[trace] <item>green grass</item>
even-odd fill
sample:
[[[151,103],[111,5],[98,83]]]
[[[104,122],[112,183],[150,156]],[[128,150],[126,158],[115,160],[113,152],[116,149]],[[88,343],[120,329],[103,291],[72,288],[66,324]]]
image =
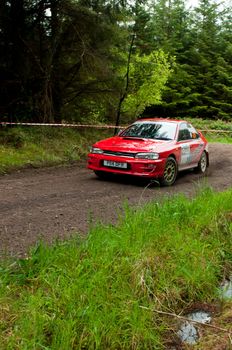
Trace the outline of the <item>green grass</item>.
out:
[[[217,134],[210,132],[204,132],[205,137],[207,138],[208,142],[213,143],[225,143],[232,144],[232,131],[231,134],[225,134],[221,133]]]
[[[46,166],[60,164],[67,164],[85,158],[89,150],[90,145],[103,137],[107,137],[113,133],[112,131],[98,130],[94,130],[90,129],[86,130],[69,129],[65,128],[37,127],[17,127],[13,128],[6,128],[0,129],[0,173],[6,172],[24,167],[31,166],[37,167],[42,166]]]
[[[78,235],[69,240],[49,246],[42,244],[38,245],[27,259],[0,263],[0,349],[107,349],[112,350],[117,349],[163,349],[174,321],[151,310],[164,311],[178,313],[196,302],[212,302],[217,294],[217,288],[224,274],[230,270],[232,265],[232,190],[215,194],[207,188],[199,193],[197,197],[191,200],[181,196],[170,199],[166,198],[162,204],[152,203],[139,210],[125,208],[126,213],[117,226],[98,226],[93,228],[86,239],[80,239]]]
[[[212,130],[224,130],[231,131],[232,133],[232,122],[227,122],[220,120],[213,120],[197,118],[187,118],[185,119],[192,123],[193,123],[194,126],[200,129],[204,129],[205,130],[209,129]]]
[[[188,121],[192,123],[195,127],[199,129],[204,130],[203,133],[209,142],[231,143],[232,143],[232,122],[225,122],[221,120],[205,120],[198,118],[187,118]],[[212,132],[207,130],[218,130],[218,132]],[[224,133],[220,131],[222,131],[227,131]]]

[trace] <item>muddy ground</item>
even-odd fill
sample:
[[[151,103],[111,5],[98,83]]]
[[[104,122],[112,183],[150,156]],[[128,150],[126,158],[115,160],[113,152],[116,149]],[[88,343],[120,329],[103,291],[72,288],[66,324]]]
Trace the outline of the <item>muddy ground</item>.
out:
[[[64,238],[77,231],[85,234],[90,227],[98,221],[106,223],[116,223],[118,215],[122,213],[123,203],[126,201],[133,205],[140,205],[151,200],[158,200],[165,196],[171,196],[180,192],[190,196],[195,194],[203,181],[218,191],[222,191],[232,186],[232,144],[210,144],[210,166],[207,176],[202,178],[192,172],[185,172],[180,174],[174,186],[160,188],[156,183],[146,188],[147,183],[138,179],[124,178],[116,178],[112,180],[104,181],[97,179],[93,173],[85,168],[85,163],[64,167],[56,167],[36,169],[26,169],[7,175],[0,176],[0,255],[24,256],[32,246],[41,239],[50,242],[57,238]]]

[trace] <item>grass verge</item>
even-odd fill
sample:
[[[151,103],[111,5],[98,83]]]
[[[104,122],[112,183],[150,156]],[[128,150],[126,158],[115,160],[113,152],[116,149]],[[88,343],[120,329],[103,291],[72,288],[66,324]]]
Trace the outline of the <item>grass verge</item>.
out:
[[[225,122],[221,120],[204,120],[199,118],[193,119],[187,118],[195,127],[201,130],[204,130],[203,134],[204,134],[209,142],[231,143],[232,143],[232,123],[230,122]],[[218,132],[211,132],[206,130],[218,130]],[[225,131],[225,133],[223,132],[221,131]]]
[[[210,189],[205,189],[195,198],[190,200],[182,196],[164,200],[162,204],[154,203],[137,210],[126,208],[125,216],[117,226],[98,226],[92,229],[87,239],[83,240],[77,237],[49,246],[41,244],[34,249],[28,258],[11,262],[2,262],[0,266],[0,349],[112,349],[164,349],[166,341],[170,335],[172,322],[153,310],[177,313],[197,302],[212,302],[217,295],[217,288],[222,277],[231,270],[232,260],[232,190],[215,194]]]
[[[82,130],[63,128],[39,127],[16,127],[10,128],[6,128],[0,129],[0,173],[8,172],[12,170],[30,166],[37,167],[71,163],[86,157],[89,150],[89,146],[98,139],[104,138],[112,135],[112,131],[98,130],[88,129]]]

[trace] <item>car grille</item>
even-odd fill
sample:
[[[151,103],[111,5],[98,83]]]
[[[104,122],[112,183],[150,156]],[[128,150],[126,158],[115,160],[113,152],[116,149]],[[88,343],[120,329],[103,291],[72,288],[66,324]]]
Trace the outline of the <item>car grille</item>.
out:
[[[137,153],[123,152],[118,152],[106,150],[104,150],[103,154],[113,156],[122,157],[135,158],[135,154]]]

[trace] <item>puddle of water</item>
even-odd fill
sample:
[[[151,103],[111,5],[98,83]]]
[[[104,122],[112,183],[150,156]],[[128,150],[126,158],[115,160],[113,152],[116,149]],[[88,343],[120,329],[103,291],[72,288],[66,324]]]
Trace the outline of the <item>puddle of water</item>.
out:
[[[196,324],[188,321],[185,321],[181,326],[178,332],[177,333],[182,342],[184,342],[192,345],[196,343],[199,337],[199,336]],[[210,313],[203,311],[197,311],[192,313],[185,316],[190,320],[199,322],[203,324],[208,323],[211,321],[211,317]]]
[[[220,297],[223,299],[232,299],[232,276],[230,276],[230,279],[225,281],[221,286],[220,289]]]

